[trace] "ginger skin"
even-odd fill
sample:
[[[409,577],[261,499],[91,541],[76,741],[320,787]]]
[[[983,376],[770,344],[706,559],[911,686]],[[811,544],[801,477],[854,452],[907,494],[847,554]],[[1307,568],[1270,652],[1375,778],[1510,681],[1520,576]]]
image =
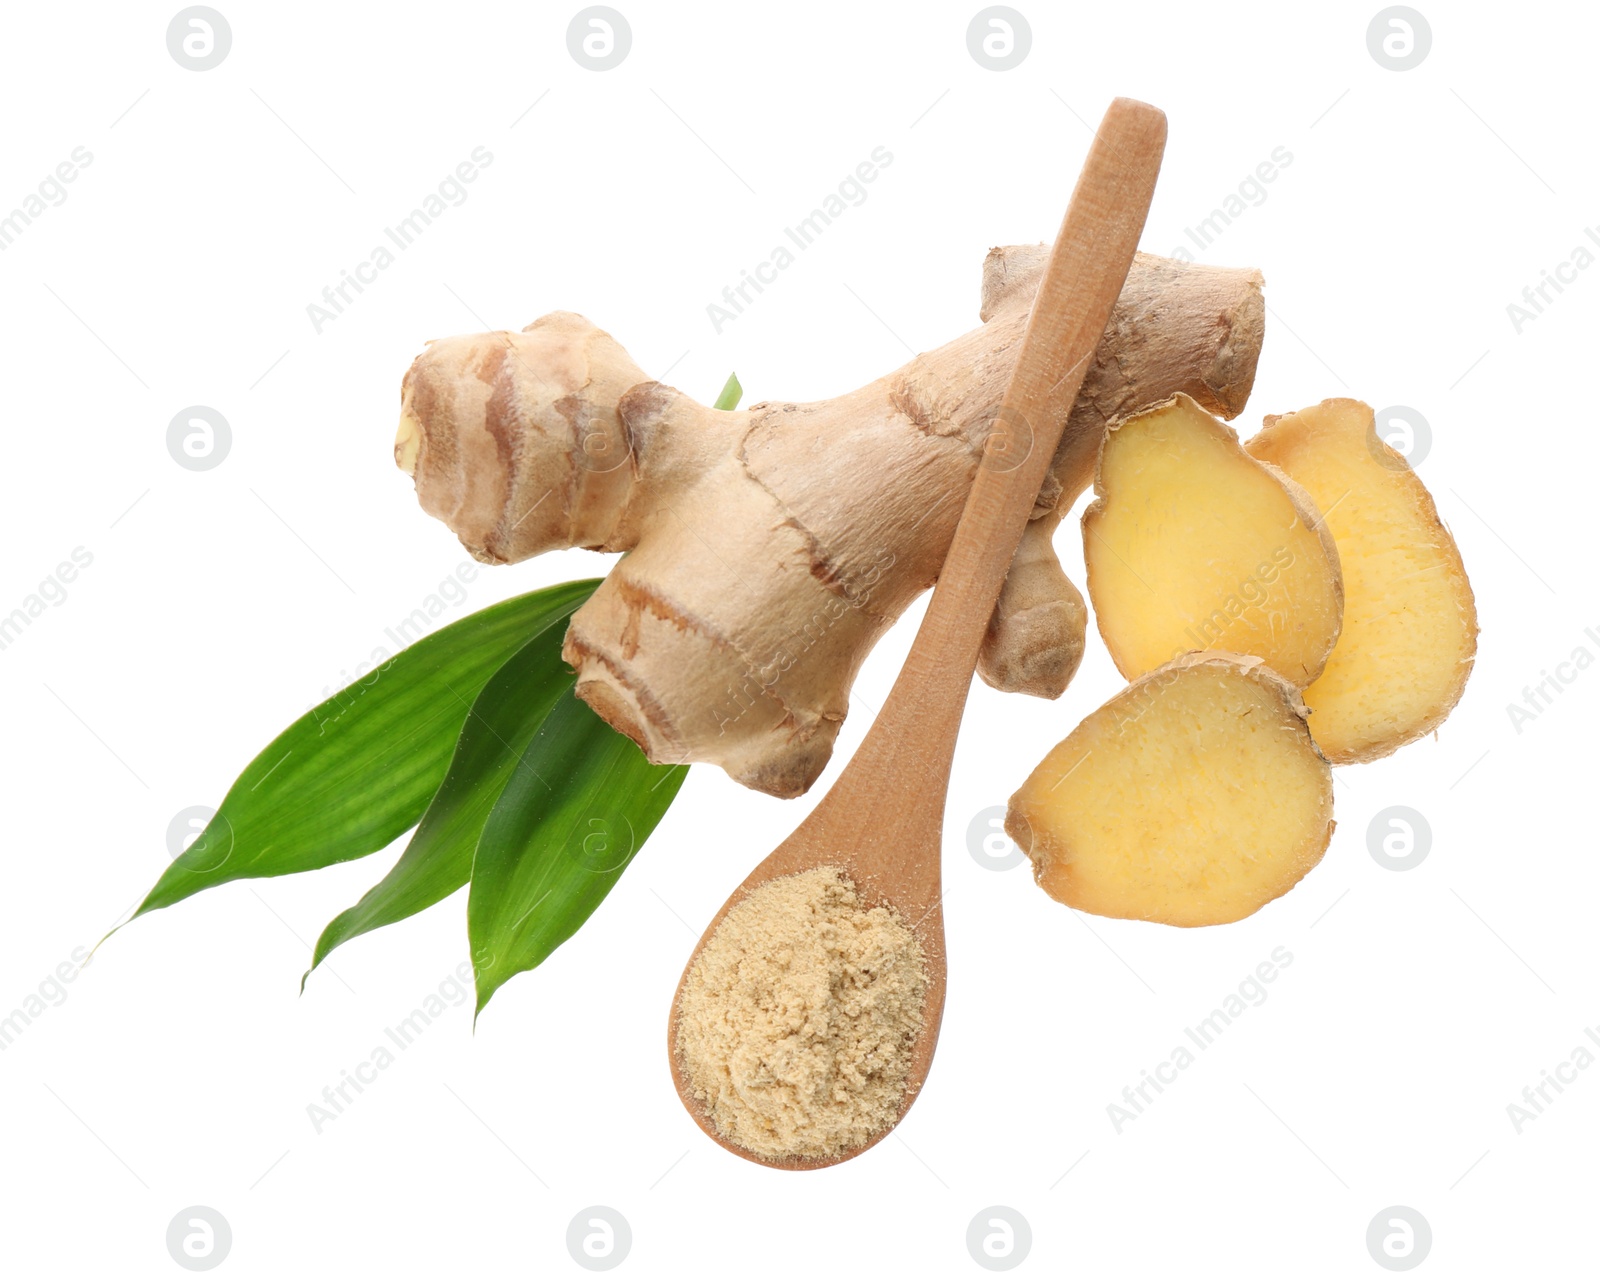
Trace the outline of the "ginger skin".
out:
[[[578,673],[578,694],[657,762],[713,761],[746,786],[788,798],[804,793],[827,765],[861,661],[915,597],[936,581],[1008,380],[1049,250],[1043,245],[992,249],[984,266],[980,327],[845,396],[806,404],[771,401],[721,413],[647,377],[615,340],[579,315],[554,312],[519,333],[499,332],[432,341],[404,378],[396,462],[414,477],[421,506],[448,524],[477,559],[505,564],[568,545],[627,554],[570,622],[563,653]],[[1055,555],[1052,534],[1091,478],[1105,425],[1182,392],[1227,419],[1243,410],[1261,348],[1263,309],[1258,272],[1193,265],[1140,253],[1075,404],[1051,403],[1046,411],[1068,417],[1063,438],[989,625],[978,672],[994,687],[1053,697],[1063,692],[1083,653],[1086,608]],[[1027,424],[1010,424],[1005,444],[1027,447]]]

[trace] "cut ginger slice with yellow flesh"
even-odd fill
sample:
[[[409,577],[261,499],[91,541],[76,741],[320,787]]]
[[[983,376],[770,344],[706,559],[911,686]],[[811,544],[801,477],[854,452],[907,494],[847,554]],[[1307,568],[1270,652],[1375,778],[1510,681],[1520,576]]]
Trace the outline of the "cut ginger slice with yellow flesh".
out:
[[[1257,656],[1300,688],[1310,684],[1321,672],[1340,632],[1343,602],[1338,552],[1308,497],[1289,479],[1246,454],[1233,430],[1182,395],[1110,427],[1102,444],[1095,484],[1097,499],[1084,514],[1083,529],[1088,585],[1099,628],[1116,665],[1126,678],[1134,679],[1187,651],[1214,650]]]
[[[1331,768],[1311,739],[1299,690],[1257,660],[1219,653],[1188,654],[1129,685],[1085,720],[1044,759],[1010,801],[1005,829],[1031,858],[1036,879],[1048,894],[1074,908],[1109,917],[1200,927],[1244,918],[1287,891],[1320,861],[1333,831]]]
[[[1364,762],[1381,757],[1435,729],[1459,701],[1474,660],[1478,627],[1474,599],[1457,546],[1441,522],[1431,496],[1404,458],[1376,436],[1373,409],[1353,399],[1332,399],[1291,415],[1270,418],[1248,445],[1250,454],[1283,470],[1310,493],[1336,543],[1344,573],[1345,603],[1343,631],[1321,676],[1306,689],[1313,736],[1334,763]]]

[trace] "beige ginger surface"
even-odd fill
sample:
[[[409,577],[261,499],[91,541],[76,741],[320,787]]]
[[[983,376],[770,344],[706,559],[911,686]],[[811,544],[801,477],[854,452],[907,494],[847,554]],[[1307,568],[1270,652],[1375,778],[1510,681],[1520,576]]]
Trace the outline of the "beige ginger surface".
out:
[[[1036,880],[1049,895],[1073,908],[1110,917],[1201,927],[1245,918],[1295,885],[1323,857],[1333,830],[1331,768],[1313,744],[1299,691],[1257,659],[1207,652],[1182,657],[1129,685],[1086,719],[1044,759],[1010,801],[1005,828],[1032,860]]]
[[[1321,672],[1340,632],[1343,598],[1338,552],[1317,511],[1300,488],[1244,451],[1233,430],[1182,395],[1112,426],[1105,435],[1095,481],[1097,498],[1083,516],[1083,531],[1089,590],[1099,628],[1118,669],[1131,680],[1188,651],[1216,650],[1256,656],[1299,687],[1312,683]]]
[[[730,910],[690,970],[680,1001],[677,1046],[695,1095],[723,1137],[766,1159],[825,1158],[859,1147],[895,1121],[903,1106],[913,1043],[921,1027],[925,977],[921,947],[911,929],[887,906],[868,907],[850,881],[834,868],[823,867],[766,882]]]
[[[647,377],[613,338],[581,316],[556,312],[524,329],[432,341],[404,378],[396,461],[414,477],[421,506],[447,523],[478,559],[507,564],[565,545],[629,552],[569,623],[564,654],[578,672],[578,694],[657,762],[713,761],[746,786],[785,797],[804,793],[827,764],[864,656],[917,595],[936,580],[1015,360],[1048,246],[993,249],[984,265],[981,326],[859,389],[822,402],[768,401],[721,413]],[[1050,545],[1059,520],[1090,480],[1100,436],[1109,421],[1180,392],[1229,417],[1243,409],[1260,351],[1263,310],[1259,274],[1138,255],[1076,402],[1047,405],[1067,426],[989,626],[979,671],[994,686],[1054,697],[1064,689],[1082,654],[1086,609]],[[1027,448],[1027,424],[1010,423],[1006,442]]]
[[[1430,494],[1404,458],[1376,436],[1373,409],[1353,399],[1331,399],[1297,413],[1271,418],[1247,446],[1251,455],[1277,466],[1310,492],[1338,548],[1345,588],[1343,630],[1321,675],[1304,690],[1314,739],[1334,763],[1362,762],[1381,757],[1437,728],[1461,697],[1474,660],[1478,627],[1474,598],[1456,542],[1442,523]]]

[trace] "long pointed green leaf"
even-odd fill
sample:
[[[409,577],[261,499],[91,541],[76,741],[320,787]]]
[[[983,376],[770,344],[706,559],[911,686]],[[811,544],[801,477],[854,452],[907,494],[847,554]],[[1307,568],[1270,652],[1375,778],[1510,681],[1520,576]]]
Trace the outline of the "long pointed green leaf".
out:
[[[561,657],[565,614],[527,642],[484,686],[465,722],[446,775],[401,858],[378,884],[327,926],[315,946],[313,969],[337,946],[361,934],[404,919],[444,899],[469,882],[475,848],[483,825],[529,741],[562,695],[571,696],[576,679]]]
[[[474,698],[497,669],[552,618],[568,615],[598,583],[584,580],[533,592],[474,613],[415,643],[294,722],[246,767],[199,838],[168,867],[133,917],[169,906],[204,889],[237,879],[294,873],[360,857],[384,847],[419,820],[446,773],[454,745]]]
[[[478,1012],[508,978],[537,966],[578,929],[609,892],[670,805],[688,771],[687,766],[652,766],[632,742],[609,727],[576,697],[559,700],[524,753],[486,823],[475,854],[468,904],[468,927],[476,978]]]

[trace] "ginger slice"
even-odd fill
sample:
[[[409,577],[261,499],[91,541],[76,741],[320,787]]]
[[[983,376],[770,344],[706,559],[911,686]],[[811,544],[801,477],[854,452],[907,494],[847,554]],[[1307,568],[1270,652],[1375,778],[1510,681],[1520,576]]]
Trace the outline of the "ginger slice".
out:
[[[1005,828],[1032,860],[1035,878],[1049,895],[1073,908],[1105,916],[1198,927],[1245,918],[1292,887],[1321,859],[1333,831],[1331,769],[1308,733],[1300,691],[1257,660],[1220,652],[1183,655],[1124,689],[1086,719],[1044,759],[1010,801]]]
[[[1331,399],[1295,414],[1267,418],[1264,429],[1247,444],[1250,454],[1282,469],[1310,493],[1338,547],[1346,593],[1343,631],[1320,677],[1306,689],[1313,736],[1333,763],[1364,762],[1381,757],[1437,728],[1459,700],[1474,661],[1478,628],[1473,594],[1455,541],[1442,524],[1431,496],[1403,457],[1376,437],[1373,409],[1352,399]]]
[[[1257,656],[1296,685],[1304,688],[1319,676],[1341,630],[1342,592],[1338,554],[1309,498],[1289,479],[1245,453],[1234,431],[1181,393],[1161,405],[1110,427],[1102,443],[1095,485],[1097,499],[1084,514],[1083,529],[1089,591],[1101,633],[1119,670],[1131,680],[1188,651],[1215,650]]]

